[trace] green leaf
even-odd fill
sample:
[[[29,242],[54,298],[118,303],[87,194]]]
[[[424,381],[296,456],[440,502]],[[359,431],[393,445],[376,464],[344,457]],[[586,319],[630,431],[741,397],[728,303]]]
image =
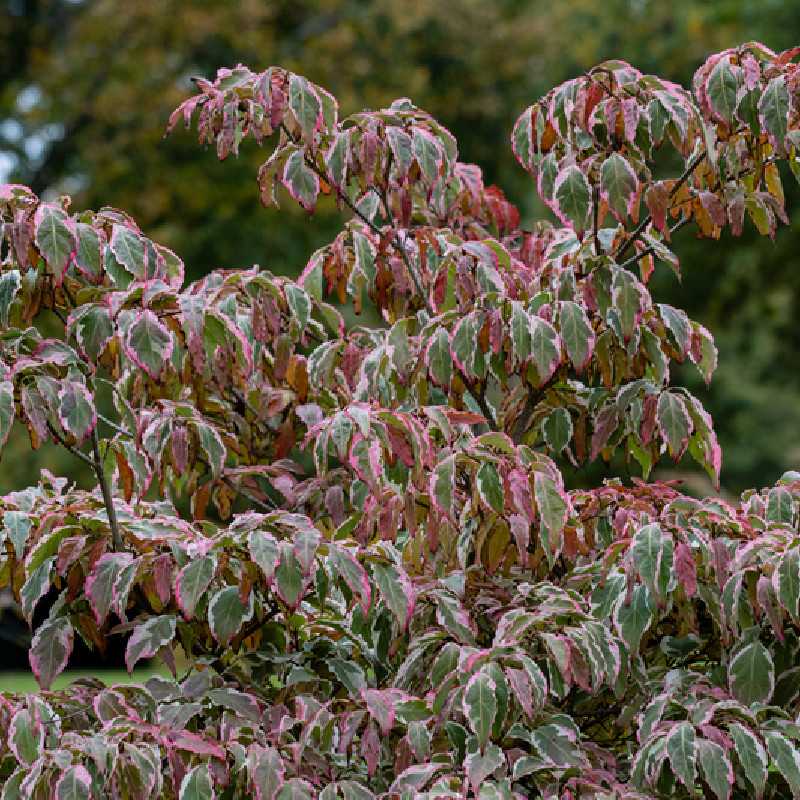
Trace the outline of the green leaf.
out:
[[[305,137],[310,140],[322,122],[321,105],[318,95],[307,79],[299,75],[291,74],[289,84],[289,106],[302,130]]]
[[[35,568],[23,585],[20,591],[20,605],[23,616],[30,624],[37,605],[51,587],[51,574],[55,561],[55,556],[51,556]]]
[[[11,751],[22,764],[33,764],[40,755],[44,744],[44,729],[40,721],[34,717],[29,709],[19,709],[12,717],[8,731],[8,738],[7,743]]]
[[[591,205],[591,190],[586,176],[578,166],[572,165],[560,172],[556,178],[554,199],[557,205],[559,215],[565,223],[571,222],[574,229],[579,232],[587,229]]]
[[[676,393],[665,391],[659,395],[657,407],[657,423],[663,438],[667,443],[671,454],[676,461],[682,456],[688,442],[688,437],[692,430],[692,422],[682,398]]]
[[[75,765],[67,768],[61,775],[55,787],[54,800],[90,800],[92,781],[91,776],[87,769],[81,765]]]
[[[711,106],[721,120],[729,124],[735,121],[736,116],[737,98],[739,87],[739,80],[730,63],[729,58],[721,58],[714,67],[708,79],[706,90]]]
[[[54,679],[63,671],[66,666],[73,647],[74,633],[72,626],[67,618],[60,617],[45,622],[37,630],[32,640],[29,655],[31,667],[41,688],[45,690],[49,689]]]
[[[31,516],[28,513],[20,511],[5,511],[2,516],[4,533],[13,544],[15,556],[18,560],[22,560],[25,550],[26,543],[32,526]]]
[[[449,516],[453,513],[453,498],[455,486],[455,456],[451,455],[444,459],[435,467],[430,480],[430,492],[434,503],[440,511]]]
[[[332,658],[327,661],[329,667],[338,679],[345,687],[354,698],[360,698],[363,691],[367,689],[368,684],[363,670],[357,663],[339,658]]]
[[[534,492],[540,519],[540,535],[544,551],[551,563],[555,556],[560,552],[563,538],[563,530],[568,518],[569,508],[563,492],[559,488],[553,479],[539,471],[534,474]]]
[[[780,560],[778,568],[778,597],[782,606],[787,610],[793,620],[797,620],[799,611],[798,605],[800,600],[800,548],[795,547],[786,551]]]
[[[633,204],[638,186],[638,181],[635,173],[626,159],[620,154],[616,152],[603,162],[601,170],[601,193],[615,217],[621,221],[631,214]]]
[[[125,340],[125,348],[129,357],[153,379],[158,379],[172,353],[173,341],[169,331],[159,320],[153,312],[148,309],[143,311],[129,328]]]
[[[282,601],[291,609],[297,608],[302,599],[305,589],[301,569],[291,549],[285,547],[282,551],[280,561],[275,572],[277,591]]]
[[[148,269],[145,241],[141,235],[125,225],[115,224],[112,230],[110,248],[118,262],[130,273],[139,280],[145,279],[155,269]]]
[[[275,800],[314,800],[314,796],[310,785],[304,780],[297,778],[292,778],[284,783],[275,798]]]
[[[309,296],[301,287],[296,284],[287,282],[284,286],[284,290],[289,309],[294,318],[298,321],[301,330],[305,329],[310,318],[311,310],[311,301]]]
[[[571,440],[573,435],[573,428],[572,419],[569,411],[565,408],[556,408],[545,419],[543,423],[543,434],[545,442],[550,449],[555,454],[560,454]]]
[[[529,316],[523,307],[522,303],[518,301],[512,301],[511,304],[510,326],[512,349],[513,356],[517,364],[525,362],[530,355],[531,337],[531,329]]]
[[[561,354],[559,337],[552,325],[540,317],[530,315],[531,354],[538,373],[540,387],[551,378],[561,360]]]
[[[502,483],[496,468],[493,463],[487,461],[482,464],[478,470],[476,476],[476,483],[479,495],[485,505],[499,514],[502,514],[504,509],[504,493]]]
[[[625,269],[615,269],[612,287],[612,303],[618,313],[624,342],[628,342],[631,338],[641,316],[643,303],[643,292],[639,283],[633,274]]]
[[[12,428],[15,417],[14,388],[12,381],[0,381],[0,452],[5,445]]]
[[[87,387],[75,381],[65,381],[59,393],[59,419],[65,431],[72,435],[80,444],[88,437],[94,429],[97,421],[93,398]]]
[[[639,574],[652,593],[659,598],[665,598],[667,594],[672,578],[673,554],[673,542],[670,536],[664,535],[658,523],[651,523],[641,528],[634,537],[631,547],[633,562]]]
[[[198,440],[210,470],[212,476],[216,477],[220,475],[224,466],[227,452],[221,437],[214,427],[208,424],[197,422],[194,426],[198,436]]]
[[[91,225],[79,222],[75,226],[78,239],[77,251],[75,255],[75,264],[79,271],[91,280],[96,281],[100,278],[102,271],[100,240],[98,234]]]
[[[35,234],[36,245],[44,258],[51,272],[56,278],[56,283],[60,284],[64,273],[67,269],[71,255],[76,250],[77,242],[72,226],[63,210],[51,204],[41,203],[34,216]]]
[[[110,311],[107,307],[96,304],[81,307],[79,314],[75,320],[73,329],[75,337],[81,350],[92,362],[96,362],[104,351],[106,346],[114,334],[114,326],[111,318]]]
[[[441,165],[443,161],[443,155],[439,143],[433,135],[418,127],[414,127],[412,134],[412,145],[414,156],[424,179],[431,183],[438,179]]]
[[[150,618],[135,627],[126,647],[125,659],[128,672],[132,672],[135,665],[140,659],[152,658],[161,648],[170,644],[175,637],[176,627],[176,618],[171,615],[162,615]]]
[[[220,590],[211,598],[208,608],[208,619],[211,631],[216,641],[223,645],[228,644],[233,637],[240,631],[244,623],[252,618],[254,610],[253,594],[249,592],[247,604],[241,601],[239,586],[229,586]]]
[[[790,106],[790,97],[784,74],[770,80],[759,101],[758,110],[761,123],[768,133],[771,141],[779,155],[785,154],[785,142],[788,130]]]
[[[282,182],[293,198],[307,211],[313,212],[320,189],[319,179],[316,173],[306,164],[304,150],[295,150],[289,157],[286,162],[283,173]]]
[[[769,754],[774,765],[789,785],[794,798],[800,797],[800,754],[790,740],[778,732],[766,731],[764,736]]]
[[[585,310],[577,303],[570,301],[561,301],[559,308],[559,319],[560,333],[568,355],[576,371],[580,374],[588,364],[593,354],[595,342],[595,335]]]
[[[484,781],[494,772],[505,764],[505,756],[500,747],[493,743],[489,743],[482,752],[478,750],[468,753],[464,761],[464,767],[474,793],[478,794]]]
[[[755,790],[755,795],[758,800],[763,796],[767,778],[768,756],[758,736],[739,722],[733,722],[728,725],[728,730],[734,742],[736,753],[745,775]]]
[[[203,556],[192,560],[178,572],[175,581],[175,596],[178,604],[186,619],[191,619],[200,599],[205,593],[209,586],[216,570],[216,560],[211,556]]]
[[[401,569],[391,564],[385,564],[375,563],[372,568],[374,578],[383,599],[389,609],[396,617],[405,630],[407,629],[413,614],[415,606],[415,592],[412,584],[407,574]]]
[[[496,687],[494,681],[485,672],[478,672],[468,681],[463,698],[463,710],[472,730],[478,738],[479,747],[483,750],[489,740],[497,711]]]
[[[646,586],[640,584],[634,588],[631,596],[630,603],[626,604],[624,592],[620,597],[614,615],[615,625],[620,635],[632,653],[638,652],[640,642],[644,632],[651,626],[654,609],[650,593]]]
[[[768,703],[774,689],[775,679],[773,661],[768,651],[759,641],[755,641],[743,648],[731,661],[728,668],[729,683],[732,694],[742,703],[748,706],[754,703]]]
[[[179,800],[212,800],[216,797],[212,784],[210,773],[207,765],[202,764],[195,767],[186,773],[181,783],[179,796]]]
[[[426,353],[427,366],[431,377],[436,384],[447,389],[451,381],[453,360],[450,353],[448,333],[442,327],[438,327],[430,339]]]
[[[717,744],[708,740],[699,740],[697,746],[701,770],[705,781],[719,800],[728,800],[734,779],[732,765],[725,751]]]
[[[672,769],[675,774],[691,793],[693,793],[696,776],[696,740],[694,726],[690,723],[685,721],[677,724],[670,732],[667,738],[667,751]]]

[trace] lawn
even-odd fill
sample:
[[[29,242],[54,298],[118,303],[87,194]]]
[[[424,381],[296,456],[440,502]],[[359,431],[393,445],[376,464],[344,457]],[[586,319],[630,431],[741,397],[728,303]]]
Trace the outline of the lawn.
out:
[[[108,686],[121,683],[142,683],[154,675],[167,675],[166,668],[146,668],[134,670],[132,676],[123,670],[77,670],[64,672],[55,679],[53,689],[63,689],[76,679],[86,677],[95,677],[100,679]],[[31,671],[9,671],[0,673],[0,692],[27,693],[38,692],[39,688]]]

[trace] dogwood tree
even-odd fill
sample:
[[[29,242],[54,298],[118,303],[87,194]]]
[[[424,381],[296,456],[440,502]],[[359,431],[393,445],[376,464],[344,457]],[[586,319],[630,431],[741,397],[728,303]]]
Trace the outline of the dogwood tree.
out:
[[[722,457],[710,417],[697,398],[669,381],[674,365],[691,361],[708,382],[718,361],[712,335],[680,310],[653,299],[647,285],[654,269],[682,270],[671,243],[681,227],[709,240],[751,224],[768,236],[785,220],[781,162],[800,176],[800,70],[793,57],[752,43],[710,57],[696,74],[691,91],[613,60],[557,87],[521,114],[511,135],[514,153],[559,221],[522,228],[516,207],[471,164],[460,163],[453,135],[409,100],[343,118],[328,91],[285,69],[222,69],[177,109],[168,125],[186,122],[224,159],[252,138],[270,151],[257,177],[262,203],[297,202],[312,215],[322,194],[339,204],[345,220],[338,237],[312,255],[297,282],[260,269],[220,270],[184,286],[182,261],[116,209],[72,212],[68,198],[47,202],[18,184],[0,190],[0,442],[15,423],[26,426],[33,448],[50,439],[92,467],[97,486],[88,492],[46,472],[38,485],[1,498],[0,586],[10,586],[29,622],[47,596],[49,611],[34,632],[29,659],[43,692],[26,696],[0,693],[1,798],[447,798],[614,798],[799,796],[800,472],[732,502],[683,496],[673,484],[646,482],[658,459],[691,456],[718,483]],[[52,681],[67,666],[76,636],[102,651],[109,636],[125,636],[127,668],[157,656],[175,676],[111,689],[90,678],[51,692]],[[561,469],[615,456],[643,476],[576,491],[565,488]],[[381,325],[346,328],[339,307],[376,308]]]

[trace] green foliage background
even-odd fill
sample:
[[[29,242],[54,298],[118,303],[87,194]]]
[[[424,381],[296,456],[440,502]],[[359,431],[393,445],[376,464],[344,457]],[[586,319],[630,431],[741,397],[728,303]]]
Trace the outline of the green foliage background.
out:
[[[481,164],[488,182],[499,183],[530,219],[544,215],[529,178],[515,165],[507,137],[517,113],[549,88],[607,58],[623,58],[641,69],[687,84],[706,54],[755,38],[779,51],[800,39],[800,17],[795,3],[778,0],[605,0],[446,0],[243,0],[239,3],[202,0],[1,0],[0,15],[0,165],[7,179],[25,183],[41,194],[72,193],[80,207],[118,206],[133,214],[147,234],[180,252],[194,278],[217,266],[242,267],[255,262],[278,273],[297,275],[311,252],[334,235],[342,219],[336,209],[321,209],[313,224],[291,203],[279,211],[259,207],[254,177],[263,155],[248,145],[239,159],[222,163],[197,148],[189,133],[162,139],[168,113],[190,92],[190,79],[242,61],[257,70],[276,63],[300,72],[335,93],[345,111],[382,107],[398,96],[408,96],[446,124],[459,139],[461,159]],[[773,244],[747,232],[738,240],[725,236],[718,244],[694,243],[686,233],[676,246],[685,266],[683,284],[663,270],[656,274],[656,298],[683,308],[713,331],[720,349],[720,366],[711,391],[692,386],[713,414],[724,453],[722,487],[729,492],[769,483],[800,462],[800,335],[796,322],[800,285],[796,260],[800,244],[800,191],[787,179],[794,225]],[[0,491],[31,484],[42,466],[84,480],[71,456],[44,449],[30,456],[22,429],[0,468]]]

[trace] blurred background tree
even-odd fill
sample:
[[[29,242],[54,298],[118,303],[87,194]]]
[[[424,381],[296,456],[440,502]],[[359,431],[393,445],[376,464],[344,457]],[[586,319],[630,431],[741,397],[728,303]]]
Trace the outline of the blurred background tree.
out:
[[[191,91],[190,78],[241,62],[259,70],[276,63],[301,72],[337,95],[344,113],[387,105],[396,97],[407,96],[442,120],[459,139],[461,159],[481,164],[488,182],[499,183],[529,219],[547,215],[505,143],[518,112],[554,85],[608,58],[623,58],[641,69],[685,84],[709,53],[755,38],[778,50],[800,43],[800,18],[795,4],[781,0],[604,0],[372,0],[132,0],[0,0],[0,179],[26,183],[44,195],[73,194],[78,207],[117,206],[133,214],[146,232],[183,255],[193,279],[218,266],[239,267],[255,263],[282,274],[298,274],[311,251],[333,236],[342,219],[333,207],[313,225],[290,203],[278,214],[258,206],[255,176],[262,154],[247,145],[239,159],[222,164],[196,147],[188,134],[161,139],[168,113]],[[721,365],[711,390],[694,387],[713,414],[724,452],[722,487],[729,492],[769,483],[800,461],[800,330],[795,320],[800,296],[800,192],[792,180],[786,182],[794,225],[772,244],[752,235],[696,244],[686,232],[677,246],[685,267],[681,284],[666,269],[656,273],[658,299],[685,308],[716,334]],[[44,447],[35,458],[7,458],[0,471],[0,492],[32,483],[42,465],[82,480],[80,465]]]

